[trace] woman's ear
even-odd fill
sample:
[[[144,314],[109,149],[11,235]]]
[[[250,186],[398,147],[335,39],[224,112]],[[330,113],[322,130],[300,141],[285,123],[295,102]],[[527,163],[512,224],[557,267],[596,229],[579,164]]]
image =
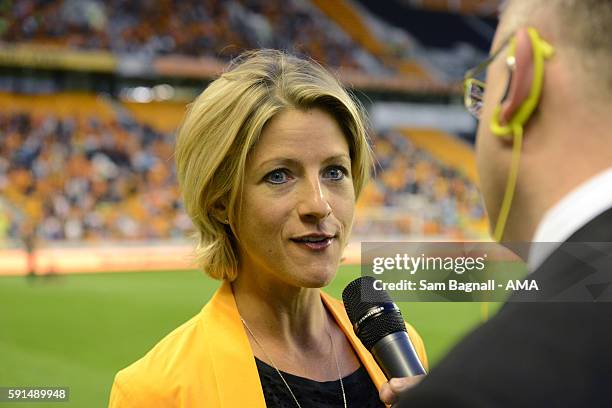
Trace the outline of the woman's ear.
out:
[[[509,57],[507,62],[512,72],[510,73],[508,88],[505,98],[501,103],[500,122],[503,124],[507,124],[528,97],[530,93],[533,81],[534,70],[533,47],[527,28],[521,28],[516,35],[516,44],[514,57]]]
[[[212,214],[214,218],[223,223],[226,224],[228,223],[228,215],[227,206],[224,199],[219,199],[214,205],[212,209]]]

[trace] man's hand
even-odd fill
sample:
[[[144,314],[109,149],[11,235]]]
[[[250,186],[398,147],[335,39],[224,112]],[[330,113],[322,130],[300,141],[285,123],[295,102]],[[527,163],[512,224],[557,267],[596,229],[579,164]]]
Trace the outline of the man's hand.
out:
[[[420,375],[416,376],[399,378],[393,378],[389,381],[383,384],[380,390],[379,395],[382,402],[388,405],[395,403],[400,393],[409,389],[413,387],[421,381],[424,377],[424,375]]]

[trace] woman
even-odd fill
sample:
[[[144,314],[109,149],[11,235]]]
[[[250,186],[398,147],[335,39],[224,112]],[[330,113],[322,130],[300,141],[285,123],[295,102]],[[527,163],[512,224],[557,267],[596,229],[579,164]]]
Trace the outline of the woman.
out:
[[[198,242],[196,253],[199,264],[209,276],[224,281],[213,297],[198,315],[172,332],[140,360],[117,374],[111,395],[110,407],[253,407],[382,406],[377,393],[386,378],[354,334],[341,302],[319,291],[333,280],[350,233],[356,200],[368,178],[372,160],[361,110],[337,81],[319,65],[274,51],[265,50],[244,54],[194,101],[180,130],[176,147],[177,172],[187,212],[196,226]],[[411,327],[408,331],[422,359],[426,360],[422,341]]]

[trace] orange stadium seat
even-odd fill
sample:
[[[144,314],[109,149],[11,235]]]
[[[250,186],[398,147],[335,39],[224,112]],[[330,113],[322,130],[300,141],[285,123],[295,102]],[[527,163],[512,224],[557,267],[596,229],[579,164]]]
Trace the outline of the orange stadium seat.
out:
[[[75,116],[79,117],[88,116],[95,116],[101,120],[108,121],[115,119],[116,117],[115,113],[110,105],[100,97],[92,93],[78,92],[66,92],[43,95],[28,95],[0,92],[0,105],[3,106],[5,111],[14,112],[23,111],[28,112],[33,115],[39,115],[52,114],[61,118],[65,118]]]
[[[178,127],[186,112],[186,104],[177,102],[152,102],[148,103],[126,102],[122,102],[125,107],[138,122],[148,125],[158,131],[165,132],[172,132]]]

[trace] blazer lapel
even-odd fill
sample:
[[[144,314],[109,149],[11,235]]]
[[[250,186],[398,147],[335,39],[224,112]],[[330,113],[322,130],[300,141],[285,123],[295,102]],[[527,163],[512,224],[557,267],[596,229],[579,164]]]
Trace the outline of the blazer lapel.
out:
[[[333,315],[337,323],[348,339],[354,350],[364,366],[377,389],[380,389],[383,384],[387,380],[384,374],[374,359],[372,355],[363,345],[354,332],[352,325],[342,303],[323,292],[321,292],[322,299],[327,308]]]
[[[203,311],[203,323],[205,323],[206,341],[209,346],[209,356],[212,362],[214,377],[206,381],[215,381],[221,407],[242,407],[265,408],[266,406],[255,360],[249,342],[239,315],[230,284],[224,281],[221,286]]]

